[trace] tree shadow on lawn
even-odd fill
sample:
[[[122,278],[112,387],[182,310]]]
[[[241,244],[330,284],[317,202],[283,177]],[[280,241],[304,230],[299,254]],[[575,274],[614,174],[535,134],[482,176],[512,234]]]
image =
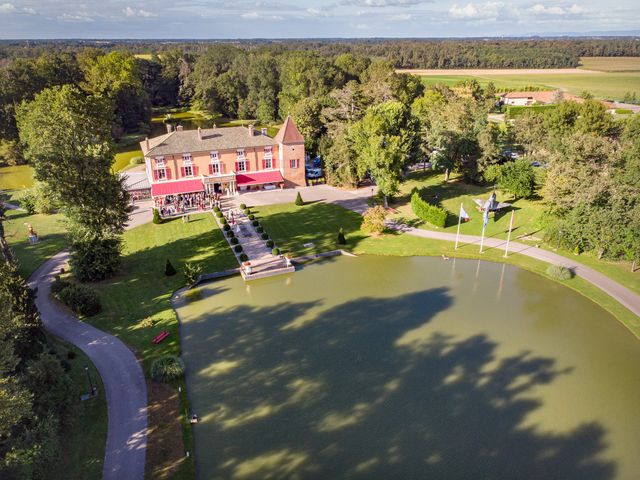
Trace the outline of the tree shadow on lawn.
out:
[[[453,305],[446,288],[438,288],[391,298],[359,298],[317,313],[322,302],[284,303],[259,308],[244,304],[227,309],[212,302],[208,312],[185,321],[182,332],[191,405],[202,419],[194,430],[199,478],[461,478],[516,478],[611,479],[616,473],[615,463],[600,458],[606,447],[606,430],[596,422],[585,423],[565,433],[546,432],[536,426],[524,426],[525,420],[544,403],[535,396],[535,390],[553,382],[558,376],[571,374],[571,368],[557,366],[555,360],[525,352],[497,359],[497,344],[483,334],[460,338],[428,330],[427,325],[435,315]]]

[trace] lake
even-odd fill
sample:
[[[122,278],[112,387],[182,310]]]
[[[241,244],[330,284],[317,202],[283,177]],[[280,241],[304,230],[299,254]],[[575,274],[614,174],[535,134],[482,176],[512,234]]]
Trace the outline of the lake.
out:
[[[480,261],[416,257],[340,257],[301,268],[293,274],[245,283],[239,276],[203,285],[198,299],[178,302],[187,385],[192,409],[201,421],[193,427],[198,478],[263,479],[412,478],[500,478],[619,479],[636,478],[640,469],[640,419],[637,414],[640,391],[640,342],[608,313],[573,290],[516,267]]]

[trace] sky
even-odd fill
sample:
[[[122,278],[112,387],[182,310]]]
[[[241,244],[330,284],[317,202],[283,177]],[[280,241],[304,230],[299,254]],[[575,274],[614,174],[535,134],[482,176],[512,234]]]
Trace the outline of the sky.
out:
[[[46,38],[183,38],[203,39],[230,38],[422,37],[481,37],[570,34],[598,32],[640,31],[640,3],[636,0],[596,0],[560,2],[549,0],[485,1],[405,0],[145,0],[136,2],[129,0],[78,1],[74,0],[0,0],[0,39]]]

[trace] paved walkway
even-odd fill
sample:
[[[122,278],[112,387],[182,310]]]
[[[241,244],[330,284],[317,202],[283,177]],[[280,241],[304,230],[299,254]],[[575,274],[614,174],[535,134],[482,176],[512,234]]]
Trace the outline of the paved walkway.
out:
[[[516,242],[511,242],[509,246],[509,253],[517,253],[552,264],[561,265],[573,270],[575,274],[585,279],[615,299],[635,314],[640,316],[640,296],[605,275],[570,258],[542,249]],[[411,235],[419,237],[455,242],[456,234],[434,231],[424,230],[406,226],[406,225],[392,225],[392,227]],[[491,238],[484,238],[484,248],[495,248],[504,250],[506,240]],[[479,249],[481,236],[459,235],[460,244],[477,244]]]
[[[29,279],[29,287],[38,289],[36,304],[45,327],[49,332],[79,347],[92,361],[101,375],[106,396],[108,411],[108,427],[107,442],[103,467],[103,480],[125,479],[130,480],[143,480],[146,456],[147,424],[147,393],[144,375],[141,367],[133,353],[117,338],[77,319],[74,315],[58,306],[50,297],[50,289],[54,276],[69,259],[69,252],[60,252],[42,265]]]

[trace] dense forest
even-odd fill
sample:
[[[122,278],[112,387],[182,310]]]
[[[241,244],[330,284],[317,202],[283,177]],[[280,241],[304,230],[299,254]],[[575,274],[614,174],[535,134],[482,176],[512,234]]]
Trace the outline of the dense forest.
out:
[[[136,54],[161,53],[178,50],[185,53],[200,54],[216,44],[232,45],[248,52],[277,55],[287,51],[312,51],[324,57],[333,58],[345,52],[388,61],[396,68],[558,68],[579,66],[580,56],[640,56],[640,41],[631,37],[614,38],[587,38],[481,39],[382,39],[254,40],[212,40],[208,41],[166,40],[121,40],[93,41],[89,40],[39,41],[0,41],[0,61],[15,57],[34,56],[53,51],[76,51],[87,47],[96,48],[104,51],[123,50]]]

